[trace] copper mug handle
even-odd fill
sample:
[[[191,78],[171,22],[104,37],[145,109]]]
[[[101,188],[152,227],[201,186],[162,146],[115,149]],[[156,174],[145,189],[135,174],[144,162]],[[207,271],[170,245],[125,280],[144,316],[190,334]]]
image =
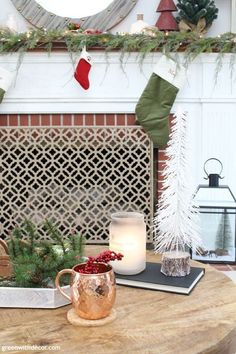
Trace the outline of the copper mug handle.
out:
[[[62,289],[60,285],[60,277],[64,274],[68,274],[68,273],[72,275],[73,274],[75,274],[75,271],[72,269],[65,269],[60,271],[59,271],[57,275],[55,280],[55,284],[57,288],[63,296],[69,300],[70,301],[71,301],[71,297],[65,293]]]

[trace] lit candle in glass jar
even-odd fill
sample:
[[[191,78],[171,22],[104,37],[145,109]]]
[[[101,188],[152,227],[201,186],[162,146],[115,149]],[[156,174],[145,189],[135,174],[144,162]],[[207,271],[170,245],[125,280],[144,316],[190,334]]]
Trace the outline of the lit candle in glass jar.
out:
[[[146,227],[143,214],[134,212],[119,212],[111,215],[112,220],[110,226],[110,231],[109,250],[122,253],[124,256],[121,261],[117,261],[111,262],[112,267],[116,273],[121,274],[131,275],[140,273],[145,269],[146,265]]]

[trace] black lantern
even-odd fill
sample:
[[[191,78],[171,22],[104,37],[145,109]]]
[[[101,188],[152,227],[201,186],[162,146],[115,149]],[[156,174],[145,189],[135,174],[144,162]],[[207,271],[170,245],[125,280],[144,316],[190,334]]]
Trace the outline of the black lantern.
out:
[[[199,207],[200,215],[201,236],[204,247],[199,250],[199,253],[193,253],[192,258],[197,260],[204,261],[208,263],[230,263],[235,262],[236,258],[235,251],[236,217],[236,200],[230,188],[226,185],[219,186],[219,180],[224,178],[221,176],[223,169],[223,165],[217,158],[209,158],[204,165],[204,170],[209,181],[209,185],[199,185],[196,192],[194,200]],[[216,161],[219,165],[220,169],[219,173],[207,173],[206,166],[209,161]]]

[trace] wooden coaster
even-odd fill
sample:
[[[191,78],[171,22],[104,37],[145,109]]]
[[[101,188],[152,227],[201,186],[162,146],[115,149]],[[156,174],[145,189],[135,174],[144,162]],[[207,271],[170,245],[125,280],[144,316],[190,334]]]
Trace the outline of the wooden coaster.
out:
[[[78,316],[73,308],[67,312],[67,318],[69,322],[73,325],[77,326],[90,327],[102,326],[115,320],[116,318],[116,310],[112,309],[110,315],[104,318],[97,320],[90,320],[84,319]]]

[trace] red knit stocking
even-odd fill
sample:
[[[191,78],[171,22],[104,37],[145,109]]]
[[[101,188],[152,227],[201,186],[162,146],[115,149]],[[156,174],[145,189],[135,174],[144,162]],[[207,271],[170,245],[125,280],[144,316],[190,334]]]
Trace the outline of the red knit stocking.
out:
[[[88,89],[90,85],[88,75],[89,77],[89,72],[91,68],[92,64],[91,61],[91,57],[88,52],[84,49],[83,50],[79,59],[74,75],[75,78],[86,91]]]

